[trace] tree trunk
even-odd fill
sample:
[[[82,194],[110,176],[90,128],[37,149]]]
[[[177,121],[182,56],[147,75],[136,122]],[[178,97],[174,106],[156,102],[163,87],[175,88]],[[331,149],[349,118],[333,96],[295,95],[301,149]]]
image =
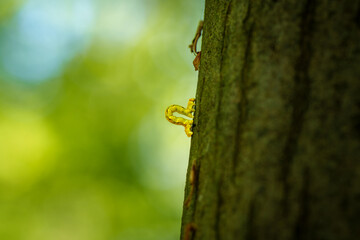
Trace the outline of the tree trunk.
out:
[[[333,1],[329,0],[271,0],[206,0],[201,59],[192,139],[185,199],[182,227],[182,240],[217,240],[262,239],[266,240],[299,239],[331,239],[335,240],[360,239],[360,58],[360,0]]]

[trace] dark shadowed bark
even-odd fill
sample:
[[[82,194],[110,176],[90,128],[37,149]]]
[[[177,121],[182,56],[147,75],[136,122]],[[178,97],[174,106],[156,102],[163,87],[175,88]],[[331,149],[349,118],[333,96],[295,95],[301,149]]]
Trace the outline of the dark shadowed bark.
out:
[[[271,0],[206,0],[201,60],[196,101],[196,106],[188,174],[188,178],[192,178],[194,189],[188,206],[184,206],[182,229],[182,239],[193,240],[222,240],[261,239],[265,240],[300,239],[324,239],[335,240],[360,239],[360,31],[360,0],[333,1],[329,0]],[[188,179],[185,199],[189,196],[192,186]]]

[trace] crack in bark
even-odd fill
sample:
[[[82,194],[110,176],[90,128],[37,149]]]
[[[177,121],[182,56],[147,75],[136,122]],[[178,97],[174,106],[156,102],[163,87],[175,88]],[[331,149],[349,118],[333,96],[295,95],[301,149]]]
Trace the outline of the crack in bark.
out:
[[[251,6],[251,1],[248,1],[248,6],[246,14],[243,20],[243,25],[245,25],[248,21],[250,16],[251,8],[252,4]]]
[[[217,109],[216,126],[216,130],[220,132],[219,121],[219,117],[221,117],[221,104],[223,97],[224,83],[222,74],[223,70],[224,58],[224,54],[227,47],[225,43],[226,37],[229,34],[226,34],[228,30],[228,24],[229,16],[231,13],[231,8],[232,0],[228,3],[227,7],[224,24],[224,30],[222,35],[223,37],[221,53],[220,77],[219,89],[218,90],[219,101]],[[217,186],[218,194],[216,207],[215,224],[215,239],[219,240],[221,239],[220,234],[220,228],[221,230],[220,223],[221,211],[220,211],[222,203],[223,203],[223,197],[221,191],[221,186],[223,182],[223,176],[219,176],[219,179],[217,179]]]
[[[289,175],[290,167],[297,149],[298,141],[302,131],[305,115],[308,109],[310,93],[310,86],[311,80],[309,76],[309,65],[311,58],[311,41],[313,30],[315,7],[315,1],[311,0],[306,1],[300,24],[301,29],[299,45],[300,51],[300,55],[296,63],[295,70],[295,75],[294,79],[295,83],[293,92],[292,107],[292,113],[290,126],[285,147],[284,146],[283,156],[281,160],[282,170],[283,194],[284,192],[283,201],[283,216],[287,216],[288,208],[290,184],[288,179]]]
[[[310,178],[309,169],[307,166],[303,171],[303,184],[300,195],[300,203],[299,207],[301,210],[301,212],[298,217],[297,221],[295,225],[295,229],[293,239],[298,240],[307,239],[307,224],[308,220],[309,204],[309,194]]]
[[[198,104],[202,103],[201,102],[204,89],[205,79],[205,75],[203,78],[202,76],[201,86],[197,87],[202,90],[200,91],[199,95],[199,103]]]
[[[243,126],[247,119],[247,109],[248,101],[246,93],[247,92],[248,78],[247,74],[250,68],[250,60],[251,54],[252,42],[254,27],[254,23],[252,23],[249,28],[247,36],[247,43],[245,51],[244,60],[244,65],[241,72],[241,80],[240,78],[241,86],[241,99],[238,105],[238,123],[236,129],[237,134],[235,141],[235,149],[240,146],[241,131],[242,133]],[[249,213],[247,223],[245,239],[252,240],[256,239],[255,234],[254,228],[255,216],[255,200],[252,200],[249,207]],[[234,178],[235,180],[235,169],[237,168],[238,158],[240,150],[234,151],[233,161],[234,171],[233,170]]]
[[[252,40],[254,28],[254,23],[251,24],[247,33],[247,39],[245,51],[244,56],[244,62],[242,70],[241,68],[240,81],[240,90],[241,98],[238,104],[237,103],[238,117],[237,116],[238,121],[236,127],[236,132],[237,134],[235,139],[234,148],[235,148],[234,155],[232,161],[234,171],[233,172],[233,178],[235,181],[234,177],[240,150],[236,150],[240,144],[241,133],[240,132],[244,123],[246,122],[247,117],[247,113],[246,109],[248,102],[246,95],[246,88],[248,80],[247,74],[250,68],[250,60],[252,44]],[[249,3],[246,15],[243,21],[243,25],[246,26],[247,22],[248,22],[251,10],[251,0]]]
[[[215,238],[216,240],[220,240],[221,239],[220,234],[220,219],[221,213],[220,208],[221,210],[221,205],[223,204],[223,200],[221,195],[221,188],[219,187],[217,192],[218,196],[216,208],[216,212],[215,227]]]
[[[256,239],[254,226],[255,218],[255,199],[252,199],[251,203],[250,201],[249,210],[248,219],[246,229],[246,233],[244,238],[248,240],[254,240]]]
[[[358,28],[360,28],[360,7],[359,7],[356,14],[355,18],[355,22]]]

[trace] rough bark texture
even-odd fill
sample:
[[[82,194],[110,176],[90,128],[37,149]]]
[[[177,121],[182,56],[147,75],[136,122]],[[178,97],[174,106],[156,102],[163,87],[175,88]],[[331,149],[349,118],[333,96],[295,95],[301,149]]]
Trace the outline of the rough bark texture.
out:
[[[206,0],[201,59],[194,124],[188,174],[189,179],[194,164],[196,169],[194,189],[189,206],[184,208],[181,239],[204,240],[275,239],[305,239],[354,240],[360,238],[360,50],[360,0],[333,1],[329,0],[286,1],[278,0]],[[186,187],[186,199],[192,190],[189,180]]]

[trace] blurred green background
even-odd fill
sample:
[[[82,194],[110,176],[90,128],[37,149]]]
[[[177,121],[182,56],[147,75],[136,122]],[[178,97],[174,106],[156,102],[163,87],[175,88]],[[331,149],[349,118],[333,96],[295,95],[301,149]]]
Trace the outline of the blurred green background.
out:
[[[2,0],[0,4],[0,240],[7,240],[156,240],[179,239],[184,185],[190,142],[182,127],[173,125],[165,120],[164,113],[167,106],[173,104],[186,105],[189,98],[195,97],[197,75],[192,66],[193,57],[188,48],[199,22],[203,17],[204,1],[180,0]]]

